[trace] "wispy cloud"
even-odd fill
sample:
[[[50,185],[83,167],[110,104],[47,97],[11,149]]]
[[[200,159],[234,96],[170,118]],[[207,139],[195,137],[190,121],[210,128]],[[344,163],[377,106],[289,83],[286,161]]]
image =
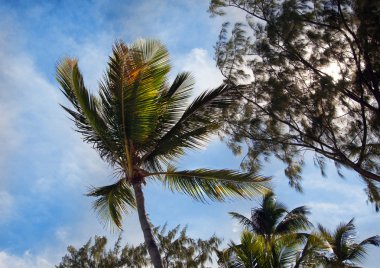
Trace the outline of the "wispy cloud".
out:
[[[41,256],[36,256],[29,254],[31,253],[26,252],[21,256],[12,255],[2,251],[0,251],[0,268],[10,268],[8,267],[17,268],[49,268],[53,267],[53,263],[50,263],[48,260]]]
[[[200,48],[193,48],[191,51],[181,56],[175,58],[173,62],[174,68],[176,72],[176,70],[183,71],[187,71],[191,72],[194,76],[195,80],[195,89],[194,96],[198,95],[202,92],[208,89],[214,88],[220,85],[223,81],[223,77],[218,69],[215,64],[215,62],[212,57],[206,49]]]
[[[138,37],[157,37],[168,45],[174,67],[172,76],[181,71],[192,71],[196,80],[196,94],[206,89],[214,88],[221,83],[222,77],[213,60],[212,49],[218,34],[220,22],[231,19],[236,20],[243,18],[237,10],[229,17],[210,20],[206,12],[208,1],[202,1],[196,5],[193,0],[177,1],[122,1],[111,4],[106,0],[77,3],[73,0],[40,4],[23,2],[21,11],[11,3],[0,7],[0,130],[0,201],[2,231],[0,235],[0,268],[51,267],[59,261],[69,244],[80,247],[94,234],[110,236],[110,244],[119,233],[112,234],[99,223],[97,215],[91,208],[91,198],[83,196],[89,185],[97,186],[113,182],[112,171],[89,145],[82,142],[80,135],[73,130],[74,126],[57,104],[66,103],[54,80],[54,66],[58,59],[65,56],[77,57],[87,85],[91,90],[96,90],[98,81],[104,72],[111,46],[119,37],[129,43]],[[186,196],[163,191],[162,185],[149,185],[149,189],[145,189],[148,211],[154,224],[189,225],[189,233],[196,237],[209,237],[213,233],[235,241],[239,236],[236,224],[228,215],[227,211],[249,212],[257,203],[246,201],[207,205],[195,202]],[[285,182],[279,183],[277,189],[281,200],[293,207],[307,203],[311,206],[316,220],[330,218],[332,213],[337,215],[334,222],[341,218],[349,218],[355,211],[360,215],[359,223],[371,230],[377,230],[376,219],[362,203],[364,199],[360,184],[352,186],[350,181],[341,185],[342,180],[319,180],[320,175],[308,172],[305,183],[308,199],[289,189],[281,169],[277,174]],[[239,158],[234,157],[222,144],[213,141],[206,151],[192,153],[180,163],[183,168],[203,167],[224,168],[238,168]],[[137,243],[143,241],[136,213],[132,213],[125,218],[124,242]],[[266,172],[270,175],[281,167],[275,162]],[[71,8],[75,3],[76,9]]]

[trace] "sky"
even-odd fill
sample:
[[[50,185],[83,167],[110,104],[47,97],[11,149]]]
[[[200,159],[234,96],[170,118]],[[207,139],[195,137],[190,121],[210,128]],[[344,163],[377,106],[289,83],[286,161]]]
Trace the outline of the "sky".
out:
[[[44,1],[0,0],[0,216],[0,268],[40,268],[53,267],[62,259],[68,245],[81,246],[93,235],[105,235],[113,242],[119,233],[104,228],[91,206],[92,198],[84,196],[90,186],[99,186],[113,182],[112,171],[89,145],[82,142],[80,135],[73,130],[74,126],[58,104],[66,102],[55,80],[55,67],[58,61],[66,56],[77,57],[87,86],[94,92],[97,88],[97,84],[103,73],[114,42],[121,39],[130,44],[138,38],[157,38],[167,46],[171,56],[172,68],[171,77],[182,71],[191,71],[196,78],[195,94],[219,85],[222,79],[213,59],[213,49],[223,20],[240,20],[242,15],[231,10],[226,18],[211,18],[207,12],[208,1],[204,0],[76,1]],[[312,213],[310,218],[313,223],[321,223],[332,230],[340,222],[346,222],[355,217],[359,240],[380,233],[380,216],[366,200],[363,185],[356,174],[346,170],[344,179],[339,178],[332,164],[327,165],[327,177],[322,177],[318,169],[314,167],[311,155],[307,155],[302,194],[296,192],[288,186],[283,170],[284,166],[276,160],[266,163],[261,174],[273,177],[273,186],[279,200],[291,208],[303,205],[310,206]],[[238,241],[241,227],[229,217],[228,212],[234,211],[247,215],[252,207],[257,206],[258,200],[233,200],[226,203],[199,203],[184,195],[171,193],[158,184],[153,183],[144,188],[148,214],[153,224],[173,227],[179,224],[188,226],[188,233],[194,237],[207,238],[214,234],[224,238],[225,243],[231,240]],[[216,137],[203,151],[190,152],[180,161],[179,166],[184,169],[201,167],[238,169],[242,156],[234,156]],[[142,242],[142,235],[136,213],[132,212],[124,217],[123,242],[135,244]],[[371,248],[364,267],[376,267],[376,257],[380,252],[379,248]]]

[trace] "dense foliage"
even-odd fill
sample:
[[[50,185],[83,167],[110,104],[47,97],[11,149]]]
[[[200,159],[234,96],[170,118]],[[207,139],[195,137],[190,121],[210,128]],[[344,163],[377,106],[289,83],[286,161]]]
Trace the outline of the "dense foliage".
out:
[[[246,17],[246,24],[236,23],[230,34],[228,22],[223,25],[216,47],[216,56],[217,64],[229,84],[240,85],[235,88],[241,97],[236,106],[228,108],[224,117],[226,121],[225,131],[230,135],[229,143],[235,152],[239,152],[244,143],[250,148],[241,166],[251,171],[256,170],[262,165],[262,160],[272,155],[283,161],[287,165],[285,173],[290,179],[290,184],[301,191],[300,176],[306,150],[314,153],[315,162],[323,172],[326,158],[334,161],[339,171],[342,166],[357,172],[365,180],[369,200],[379,206],[380,155],[380,1],[366,0],[211,0],[210,11],[213,15],[222,15],[232,8],[240,10]]]
[[[106,237],[95,237],[93,244],[91,239],[83,246],[78,249],[72,246],[67,247],[68,253],[62,259],[61,263],[56,268],[117,268],[127,267],[131,268],[150,267],[151,263],[148,256],[145,244],[141,244],[135,247],[128,244],[121,248],[121,235],[111,250],[106,248],[107,241]],[[212,262],[212,255],[220,243],[220,239],[215,236],[213,236],[208,239],[196,239],[189,237],[186,232],[188,229],[178,226],[168,231],[165,225],[163,228],[158,227],[154,228],[154,233],[157,239],[159,248],[163,261],[164,268],[179,268],[183,267],[192,268],[205,267],[206,262]]]
[[[365,239],[359,242],[356,241],[356,229],[353,219],[346,223],[342,223],[332,232],[320,224],[315,229],[308,219],[309,211],[307,207],[301,206],[290,210],[282,203],[277,201],[274,193],[267,193],[263,198],[259,206],[252,209],[250,217],[234,212],[229,214],[244,227],[239,243],[230,242],[227,248],[220,250],[221,239],[214,235],[207,239],[195,239],[188,236],[186,227],[182,229],[179,225],[169,231],[166,226],[153,228],[153,232],[157,241],[163,267],[168,268],[204,268],[211,263],[216,255],[219,268],[297,268],[336,267],[340,268],[359,267],[366,257],[368,246],[380,246],[380,236],[376,235]],[[56,268],[69,268],[84,267],[93,268],[136,267],[151,267],[152,263],[144,243],[137,246],[126,245],[122,248],[120,236],[113,248],[107,249],[106,244],[108,240],[104,237],[95,237],[93,245],[91,239],[79,249],[69,245],[68,252]]]
[[[326,228],[319,224],[317,229],[310,232],[312,225],[307,218],[308,211],[306,207],[298,207],[288,212],[284,205],[276,201],[274,196],[271,192],[264,197],[259,207],[252,209],[250,218],[234,212],[230,213],[233,218],[237,219],[245,228],[241,235],[240,243],[231,242],[228,248],[221,251],[217,251],[218,259],[218,263],[221,268],[271,268],[330,267],[358,267],[365,258],[368,245],[380,246],[380,236],[376,235],[368,238],[358,243],[355,241],[356,237],[355,225],[352,220],[347,223],[341,223],[334,232],[330,232]]]

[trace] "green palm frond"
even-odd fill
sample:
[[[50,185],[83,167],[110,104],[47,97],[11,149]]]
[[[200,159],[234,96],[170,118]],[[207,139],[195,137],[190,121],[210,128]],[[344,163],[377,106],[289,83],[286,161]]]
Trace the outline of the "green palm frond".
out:
[[[321,225],[318,225],[318,229],[321,236],[328,244],[333,251],[333,255],[325,258],[325,261],[327,264],[340,265],[346,264],[348,261],[352,267],[356,267],[357,263],[363,261],[367,252],[367,248],[369,245],[380,246],[380,236],[376,235],[368,238],[359,243],[355,243],[356,233],[356,228],[354,224],[354,219],[352,219],[347,223],[340,223],[337,227],[334,232],[330,232],[325,228]]]
[[[228,253],[230,267],[237,268],[243,268],[250,267],[248,268],[260,267],[261,262],[263,262],[262,253],[265,251],[263,250],[264,246],[263,241],[258,237],[257,237],[252,233],[247,230],[243,230],[243,231],[240,237],[240,244],[236,244],[231,242],[229,246]]]
[[[295,257],[297,253],[297,249],[286,244],[279,242],[276,243],[272,255],[272,267],[289,267],[289,264],[293,264]]]
[[[317,228],[322,237],[326,240],[327,240],[327,242],[331,244],[332,242],[333,241],[331,232],[322,225],[320,224],[318,224]]]
[[[140,40],[130,47],[121,42],[116,43],[113,49],[113,55],[110,57],[108,69],[101,90],[103,95],[111,97],[109,100],[114,106],[114,112],[119,117],[118,121],[122,127],[123,134],[137,145],[143,144],[147,139],[151,132],[155,130],[155,126],[157,123],[157,102],[160,92],[164,89],[166,81],[166,77],[170,69],[168,52],[165,47],[157,41],[151,40]]]
[[[306,236],[306,240],[296,256],[294,268],[305,267],[319,267],[323,263],[325,259],[324,254],[328,252],[329,248],[328,244],[324,240],[319,233],[313,232]]]
[[[227,85],[223,85],[213,90],[207,91],[202,94],[192,102],[188,108],[184,112],[181,117],[172,128],[161,137],[157,142],[157,146],[151,151],[146,153],[143,158],[145,163],[148,167],[153,167],[157,165],[157,162],[169,163],[172,159],[180,156],[184,153],[184,149],[197,149],[203,146],[208,140],[211,134],[215,133],[215,130],[220,126],[221,122],[216,117],[218,110],[231,104],[233,100],[233,96],[231,92],[231,87]]]
[[[170,70],[170,61],[167,48],[163,44],[157,40],[149,39],[148,40],[144,39],[140,39],[132,44],[131,49],[137,52],[137,53],[141,53],[143,61],[149,69],[149,73],[154,78],[156,87],[160,89],[162,85],[166,82],[166,77]]]
[[[351,260],[361,262],[364,260],[367,254],[367,248],[370,244],[371,245],[379,247],[380,245],[380,236],[378,235],[367,238],[358,244],[353,244],[349,254],[348,259]]]
[[[339,260],[343,260],[347,259],[349,252],[349,245],[353,244],[354,240],[356,236],[356,230],[353,222],[354,220],[355,219],[351,219],[348,223],[340,223],[333,234],[333,245],[332,243],[334,253],[336,254]]]
[[[287,233],[296,232],[300,230],[306,230],[313,226],[311,222],[310,222],[306,216],[310,214],[310,210],[305,206],[301,206],[294,209],[288,213],[286,215],[282,221],[277,225],[276,230],[277,233]]]
[[[114,184],[97,188],[93,188],[87,195],[90,196],[97,197],[93,204],[94,209],[98,211],[102,219],[107,224],[111,224],[111,220],[120,230],[122,226],[122,214],[129,211],[128,207],[133,208],[133,210],[136,206],[135,201],[135,197],[131,188],[127,183],[126,180],[123,179],[118,182]]]
[[[380,237],[379,235],[375,235],[375,236],[370,237],[366,239],[359,243],[360,246],[372,245],[377,246],[379,247],[380,245]]]
[[[184,97],[180,99],[183,100],[188,100],[188,99],[191,95],[192,90],[194,85],[194,79],[190,73],[188,72],[182,72],[177,75],[169,89],[164,96],[164,97],[168,99],[172,97],[175,93],[180,92],[182,93],[180,94],[184,94]]]
[[[187,107],[187,103],[191,95],[194,83],[194,80],[190,73],[185,72],[178,74],[171,86],[161,94],[160,98],[159,98],[157,107],[158,121],[155,131],[151,133],[151,135],[147,141],[144,145],[143,150],[146,154],[155,150],[155,149],[164,135],[169,132],[178,121],[181,117]],[[178,148],[178,155],[182,154],[183,150]],[[154,170],[161,170],[157,166],[152,168]],[[152,160],[151,164],[158,164],[153,162]]]
[[[106,127],[99,114],[98,101],[96,97],[89,93],[84,84],[83,78],[79,70],[78,65],[76,60],[70,59],[68,58],[58,64],[57,68],[58,74],[57,79],[61,86],[63,92],[68,99],[74,106],[78,112],[82,112],[88,123],[91,127],[100,132]]]
[[[117,145],[113,140],[109,132],[109,128],[103,117],[102,106],[98,99],[96,97],[89,93],[84,84],[82,75],[79,70],[77,60],[68,58],[66,58],[57,65],[57,80],[61,86],[61,90],[63,93],[72,104],[75,110],[62,106],[64,110],[68,112],[77,126],[78,130],[84,137],[84,141],[94,144],[95,148],[100,152],[100,156],[112,164],[119,161],[118,156],[113,152],[117,151]]]
[[[165,177],[160,179],[170,190],[184,193],[199,201],[206,202],[207,198],[214,201],[223,201],[227,198],[239,197],[242,198],[248,198],[265,193],[268,189],[268,179],[251,173],[241,173],[237,171],[227,170],[216,170],[202,169],[179,171],[173,169],[169,170],[165,173]]]
[[[233,219],[238,220],[241,225],[245,228],[249,230],[251,229],[253,224],[252,220],[248,218],[241,214],[234,212],[229,212],[230,215]]]
[[[240,239],[240,244],[231,243],[229,246],[231,267],[257,268],[278,267],[291,267],[290,265],[294,262],[297,251],[296,247],[290,246],[281,239],[275,239],[269,243],[262,235],[258,235],[245,229],[242,233]]]

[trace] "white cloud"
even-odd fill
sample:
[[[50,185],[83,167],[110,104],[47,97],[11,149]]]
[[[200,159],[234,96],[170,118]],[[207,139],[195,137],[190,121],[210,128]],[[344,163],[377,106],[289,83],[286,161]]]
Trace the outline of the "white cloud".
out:
[[[340,204],[329,202],[307,202],[305,205],[310,208],[313,213],[311,216],[312,221],[315,223],[320,223],[327,226],[331,228],[335,228],[340,222],[348,222],[354,215],[358,217],[366,214],[362,209],[362,203],[358,204],[359,203],[346,203]]]
[[[112,51],[112,46],[117,39],[115,38],[113,33],[99,32],[89,40],[85,40],[84,42],[77,42],[71,39],[66,39],[67,45],[71,48],[70,55],[65,55],[63,56],[77,57],[79,62],[79,66],[81,70],[86,85],[89,90],[97,92],[98,88],[98,82],[102,79],[107,67],[108,58]]]
[[[208,51],[202,48],[194,48],[188,53],[181,56],[175,58],[173,64],[175,68],[174,75],[176,72],[185,71],[189,71],[194,75],[195,79],[195,89],[194,96],[198,95],[205,90],[214,88],[220,85],[223,81],[223,77],[220,72],[218,68],[216,67],[215,62],[210,55]]]
[[[330,176],[327,178],[321,178],[321,175],[315,174],[308,174],[305,178],[303,185],[306,189],[322,191],[326,193],[338,193],[348,198],[357,200],[358,203],[365,203],[366,199],[363,189],[364,189],[364,185],[360,185],[360,180],[358,180],[357,176],[352,176],[346,179],[343,179],[337,176]],[[334,170],[330,173],[335,172]]]
[[[8,268],[12,267],[13,268],[49,268],[53,267],[53,264],[51,263],[45,258],[41,256],[36,256],[32,255],[28,252],[25,252],[24,255],[20,256],[12,255],[7,253],[3,251],[0,251],[0,268]]]

